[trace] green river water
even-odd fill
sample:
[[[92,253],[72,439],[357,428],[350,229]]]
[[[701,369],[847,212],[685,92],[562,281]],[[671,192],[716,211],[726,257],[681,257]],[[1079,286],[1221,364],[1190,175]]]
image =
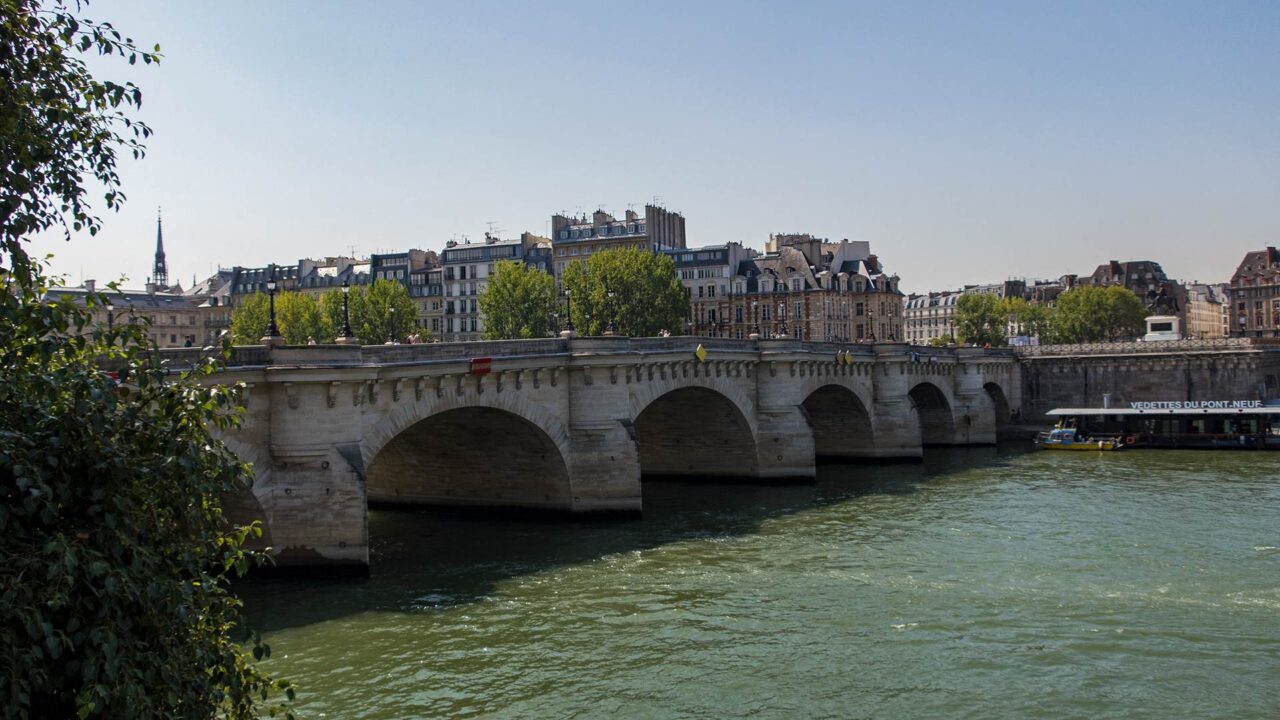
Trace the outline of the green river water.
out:
[[[298,683],[301,716],[315,718],[1279,718],[1280,701],[1280,454],[1243,452],[1143,451],[1108,453],[1027,452],[1021,447],[928,451],[924,464],[820,466],[816,485],[783,487],[645,482],[643,520],[550,522],[383,510],[370,513],[372,566],[369,580],[256,580],[241,586],[251,619],[274,649],[267,668]]]

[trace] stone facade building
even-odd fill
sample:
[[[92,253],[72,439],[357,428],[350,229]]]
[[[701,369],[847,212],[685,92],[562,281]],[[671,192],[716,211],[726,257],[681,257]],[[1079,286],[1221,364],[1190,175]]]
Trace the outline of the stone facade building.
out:
[[[1274,247],[1268,247],[1264,250],[1252,251],[1246,254],[1231,278],[1229,290],[1234,319],[1231,335],[1253,337],[1280,337],[1280,252]]]
[[[926,345],[936,340],[950,342],[954,340],[954,318],[955,304],[961,295],[961,291],[945,291],[907,297],[904,307],[904,324],[905,340],[916,345]]]
[[[550,240],[525,231],[519,240],[504,241],[486,232],[484,243],[460,243],[450,240],[441,256],[442,261],[443,309],[439,333],[432,332],[444,341],[470,341],[483,339],[484,324],[478,306],[478,297],[484,290],[497,262],[501,260],[519,261],[547,272],[552,271]]]
[[[1226,337],[1228,328],[1225,319],[1229,317],[1227,311],[1229,304],[1225,299],[1224,285],[1201,284],[1193,283],[1187,287],[1186,317],[1187,322],[1183,330],[1184,337],[1195,339]]]
[[[191,299],[178,292],[163,292],[151,282],[144,290],[124,289],[117,291],[97,287],[95,280],[85,280],[81,286],[53,289],[47,294],[50,299],[69,297],[82,306],[86,303],[86,295],[97,292],[104,294],[111,305],[95,307],[92,312],[92,323],[103,328],[144,321],[149,323],[148,336],[161,349],[198,346],[204,343],[206,332],[203,323],[203,313]]]
[[[651,204],[645,206],[644,216],[628,209],[623,219],[619,220],[603,210],[597,209],[590,218],[583,216],[571,217],[560,214],[553,215],[551,221],[551,242],[554,253],[554,273],[558,284],[566,266],[576,260],[584,260],[597,251],[620,248],[639,248],[657,252],[686,248],[685,219],[682,214]]]

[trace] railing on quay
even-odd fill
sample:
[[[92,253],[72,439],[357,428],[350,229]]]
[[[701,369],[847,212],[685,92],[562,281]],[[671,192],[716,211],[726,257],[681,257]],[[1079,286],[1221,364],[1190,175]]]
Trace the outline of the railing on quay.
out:
[[[1212,352],[1227,350],[1242,351],[1267,348],[1280,348],[1280,338],[1214,338],[1208,339],[1169,340],[1163,341],[1128,341],[1054,345],[1016,346],[1009,349],[1019,357],[1025,358],[1091,355],[1165,354],[1178,353]]]

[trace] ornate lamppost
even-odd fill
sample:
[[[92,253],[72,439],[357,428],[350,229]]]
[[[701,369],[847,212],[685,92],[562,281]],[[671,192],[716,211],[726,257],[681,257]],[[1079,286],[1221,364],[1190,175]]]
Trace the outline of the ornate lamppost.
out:
[[[109,334],[113,331],[114,311],[114,304],[108,299],[105,306],[107,310],[108,330]]]
[[[396,344],[395,327],[395,309],[393,305],[392,307],[389,307],[389,315],[388,336],[385,344],[390,345]]]
[[[749,340],[758,340],[760,336],[758,310],[758,301],[751,301],[751,308],[753,324],[751,332],[749,335]]]
[[[341,330],[341,338],[348,341],[352,336],[349,320],[349,300],[350,284],[348,279],[344,279],[341,287],[343,303],[343,324]]]
[[[268,279],[266,283],[269,299],[269,323],[265,337],[273,339],[279,338],[280,334],[276,321],[274,302],[274,298],[277,288],[277,283],[275,275],[275,266],[271,264]]]
[[[609,321],[606,327],[605,335],[614,335],[616,331],[615,315],[616,315],[613,303],[614,295],[614,291],[606,291],[609,308]]]
[[[566,307],[566,322],[564,328],[561,333],[561,337],[568,338],[574,334],[574,326],[572,320],[571,290],[566,288],[563,292],[565,297]]]

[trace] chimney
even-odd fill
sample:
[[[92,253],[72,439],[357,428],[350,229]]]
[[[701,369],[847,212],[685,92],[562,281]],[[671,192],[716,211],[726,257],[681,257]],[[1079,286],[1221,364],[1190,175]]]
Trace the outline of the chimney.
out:
[[[145,285],[145,292],[148,294],[155,294],[157,288],[156,283],[152,282],[147,282]]]
[[[87,279],[83,281],[83,287],[87,292],[92,293],[96,291],[96,281],[93,279]]]

